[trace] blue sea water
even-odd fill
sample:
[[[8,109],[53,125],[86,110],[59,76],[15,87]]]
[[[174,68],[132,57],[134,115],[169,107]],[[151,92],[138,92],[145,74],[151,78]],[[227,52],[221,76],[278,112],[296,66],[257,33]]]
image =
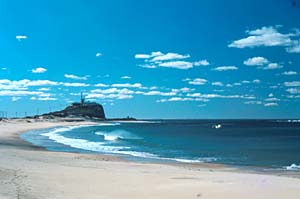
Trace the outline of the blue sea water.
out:
[[[249,166],[286,169],[291,170],[300,170],[300,120],[152,120],[150,121],[124,122],[113,122],[101,123],[95,126],[85,126],[61,127],[39,131],[33,131],[23,134],[22,138],[36,145],[45,147],[49,150],[90,153],[114,154],[123,155],[128,158],[139,160],[156,161],[174,161],[190,163],[203,162],[209,162],[226,164],[240,166]]]

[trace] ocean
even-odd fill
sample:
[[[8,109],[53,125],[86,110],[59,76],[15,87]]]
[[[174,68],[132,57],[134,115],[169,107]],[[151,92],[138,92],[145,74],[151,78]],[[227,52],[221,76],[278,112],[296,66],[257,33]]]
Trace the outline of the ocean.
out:
[[[53,151],[75,152],[88,153],[111,154],[120,155],[126,158],[137,161],[163,161],[193,163],[203,162],[212,163],[218,163],[242,167],[245,166],[276,169],[293,170],[300,170],[300,120],[150,120],[148,121],[118,122],[107,122],[94,126],[81,126],[59,127],[50,129],[35,131],[31,131],[21,135],[23,139],[35,145],[41,146]]]

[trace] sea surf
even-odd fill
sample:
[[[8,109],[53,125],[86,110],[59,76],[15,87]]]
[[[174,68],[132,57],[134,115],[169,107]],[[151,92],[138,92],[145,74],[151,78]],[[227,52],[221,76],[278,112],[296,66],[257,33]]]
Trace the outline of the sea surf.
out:
[[[114,155],[120,155],[126,158],[142,161],[170,161],[188,163],[218,163],[239,166],[249,166],[288,170],[296,171],[300,171],[300,123],[296,120],[152,120],[150,121],[124,122],[104,122],[97,125],[89,126],[78,126],[60,127],[36,131],[31,131],[21,135],[23,139],[35,145],[41,146],[53,151],[109,154]]]

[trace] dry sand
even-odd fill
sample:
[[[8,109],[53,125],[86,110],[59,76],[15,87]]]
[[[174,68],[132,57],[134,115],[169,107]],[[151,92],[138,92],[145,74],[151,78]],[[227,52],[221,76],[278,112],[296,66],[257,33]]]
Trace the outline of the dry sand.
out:
[[[61,198],[79,199],[126,198],[135,199],[176,198],[180,199],[197,198],[207,198],[254,199],[258,198],[269,199],[295,199],[300,197],[300,178],[295,178],[245,172],[225,167],[206,165],[176,165],[140,163],[125,161],[113,156],[79,154],[74,153],[52,152],[33,146],[19,139],[20,133],[34,129],[48,128],[56,126],[68,125],[89,124],[90,122],[37,121],[29,123],[23,120],[13,120],[0,123],[0,198],[27,198],[48,199]]]

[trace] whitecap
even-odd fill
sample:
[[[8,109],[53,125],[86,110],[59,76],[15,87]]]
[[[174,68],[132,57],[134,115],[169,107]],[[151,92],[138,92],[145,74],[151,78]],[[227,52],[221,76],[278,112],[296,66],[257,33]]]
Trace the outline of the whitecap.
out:
[[[139,137],[132,133],[128,131],[122,130],[113,130],[115,131],[108,132],[100,131],[94,133],[97,135],[99,135],[104,137],[104,140],[109,141],[115,141],[119,139],[143,139]]]
[[[300,170],[300,165],[292,164],[289,166],[285,167],[287,171],[288,170]]]

